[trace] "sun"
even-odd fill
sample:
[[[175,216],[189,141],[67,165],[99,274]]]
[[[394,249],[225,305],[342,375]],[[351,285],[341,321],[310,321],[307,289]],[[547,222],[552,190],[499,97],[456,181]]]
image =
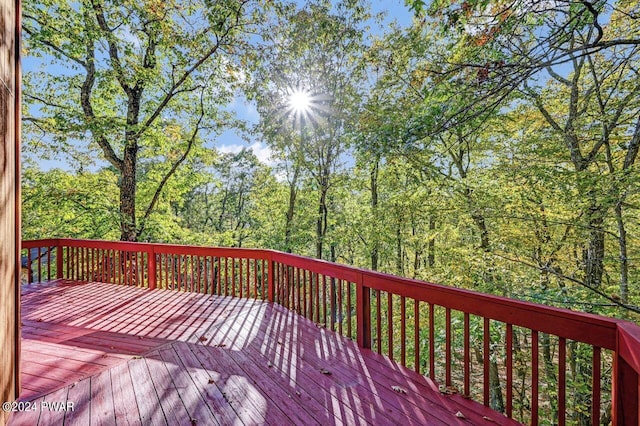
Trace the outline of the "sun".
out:
[[[308,91],[304,90],[297,89],[289,94],[288,101],[289,106],[294,113],[299,114],[306,114],[310,109],[312,101],[311,95]]]

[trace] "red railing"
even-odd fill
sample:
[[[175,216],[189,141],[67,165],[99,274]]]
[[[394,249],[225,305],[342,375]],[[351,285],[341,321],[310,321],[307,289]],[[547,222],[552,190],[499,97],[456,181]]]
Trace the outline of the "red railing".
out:
[[[544,419],[560,425],[571,422],[639,424],[640,327],[630,322],[524,302],[384,274],[270,250],[197,247],[159,244],[52,239],[23,242],[23,262],[29,282],[61,279],[108,282],[116,284],[254,298],[275,302],[317,323],[357,341],[361,347],[371,349],[440,383],[443,393],[461,393],[520,421],[536,425]]]

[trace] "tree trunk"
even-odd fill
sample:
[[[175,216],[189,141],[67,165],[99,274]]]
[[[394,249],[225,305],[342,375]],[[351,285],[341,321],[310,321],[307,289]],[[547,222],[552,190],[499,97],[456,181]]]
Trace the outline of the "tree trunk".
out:
[[[326,234],[327,228],[328,213],[327,204],[327,198],[328,186],[322,186],[318,189],[320,190],[320,195],[318,207],[318,212],[316,232],[316,258],[322,259],[323,249],[323,242]]]
[[[379,164],[379,160],[377,157],[372,168],[370,176],[371,192],[371,201],[372,221],[375,227],[378,221],[378,184]],[[372,235],[373,243],[371,251],[371,268],[374,272],[378,270],[380,241],[378,232],[373,232]]]
[[[628,267],[627,244],[626,231],[623,218],[622,206],[620,202],[616,204],[615,212],[619,235],[618,239],[619,243],[620,263],[620,297],[622,303],[628,303],[628,296],[629,288],[628,284],[629,280],[628,275]]]
[[[121,241],[136,241],[138,236],[137,234],[136,213],[136,190],[137,184],[136,180],[137,152],[138,149],[136,144],[128,144],[125,148],[124,152],[123,167],[121,173],[121,178],[119,186],[120,190],[120,205],[121,227]]]
[[[401,218],[397,216],[396,231],[396,272],[399,276],[403,276],[404,272],[403,263],[403,256],[402,239]],[[399,210],[398,213],[399,216]]]
[[[296,188],[298,176],[300,168],[299,166],[295,166],[293,176],[291,181],[289,184],[289,199],[288,208],[285,219],[285,251],[288,253],[292,253],[291,235],[292,233],[293,222],[295,211],[295,204],[297,196],[297,188]]]
[[[595,288],[599,287],[602,282],[604,270],[605,237],[603,227],[604,218],[602,208],[596,204],[593,199],[588,211],[589,217],[588,226],[589,224],[589,235],[587,245],[583,252],[583,258],[585,278],[585,284],[590,287]]]
[[[431,235],[428,242],[428,254],[427,263],[429,268],[435,267],[435,236]],[[429,219],[429,230],[432,234],[435,230],[436,226],[435,218],[432,214]]]

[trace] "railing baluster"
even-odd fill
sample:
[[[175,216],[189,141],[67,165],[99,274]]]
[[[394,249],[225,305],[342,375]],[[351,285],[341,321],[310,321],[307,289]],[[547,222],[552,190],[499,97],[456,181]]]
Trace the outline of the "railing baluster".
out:
[[[418,299],[414,299],[414,354],[414,370],[420,375],[420,366],[421,362],[420,355],[420,336],[419,332],[420,328],[420,314],[419,305],[420,303]]]
[[[85,280],[84,279],[84,272],[85,268],[84,259],[84,247],[77,248],[78,252],[78,268],[77,266],[78,275],[77,279],[81,281]]]
[[[313,320],[313,283],[311,279],[311,272],[303,268],[302,275],[302,280],[304,283],[304,299],[305,317]]]
[[[268,262],[265,258],[262,261],[261,273],[262,272],[260,281],[261,287],[262,300],[269,300],[269,276],[271,275],[271,271],[274,264]],[[265,274],[268,277],[265,284]],[[266,283],[266,288],[265,286]]]
[[[469,313],[465,312],[464,315],[464,338],[463,349],[464,353],[463,357],[464,367],[464,383],[463,381],[464,394],[462,394],[466,397],[470,397],[470,383],[471,369],[470,346],[470,318]]]
[[[27,249],[27,272],[28,274],[27,281],[30,285],[33,281],[32,264],[33,262],[31,253],[31,249]]]
[[[593,346],[592,363],[592,405],[591,422],[594,426],[600,423],[601,386],[601,348],[599,347]]]
[[[347,289],[346,290],[347,299],[346,303],[347,317],[347,335],[349,338],[353,338],[352,333],[352,324],[351,326],[352,318],[351,293],[351,282],[347,280],[345,284],[346,284]]]
[[[66,250],[66,273],[65,278],[69,279],[73,279],[73,272],[71,267],[73,254],[73,250],[71,247],[67,247]]]
[[[485,317],[484,319],[483,336],[483,401],[484,405],[488,407],[490,404],[490,319]]]
[[[243,289],[244,285],[243,278],[243,260],[244,259],[240,258],[238,260],[237,258],[238,270],[238,278],[239,290],[239,294],[237,294],[234,290],[234,296],[238,296],[242,299],[244,294]]]
[[[51,255],[52,247],[50,246],[48,247],[47,248],[47,280],[50,281],[51,281],[52,276],[51,273]]]
[[[314,272],[313,274],[312,272],[312,280],[315,284],[315,321],[316,323],[320,323],[320,287],[318,277],[319,279],[318,274]]]
[[[195,291],[196,287],[196,277],[195,264],[195,260],[193,255],[185,255],[185,281],[186,279],[185,286],[187,291],[191,292]]]
[[[276,270],[277,274],[277,282],[276,280],[277,286],[277,298],[278,298],[277,302],[283,306],[284,306],[284,298],[283,300],[284,295],[283,282],[282,283],[283,277],[283,265],[279,263],[278,262]]]
[[[228,258],[226,255],[224,258],[224,295],[227,296],[228,294]]]
[[[59,243],[56,249],[56,278],[61,279],[66,276],[64,272],[65,256],[65,248]],[[67,260],[68,262],[68,255]]]
[[[307,318],[313,321],[314,317],[314,286],[313,279],[311,271],[304,270],[304,279],[307,286],[307,290],[305,293],[307,296],[307,301],[305,305],[307,308]]]
[[[304,316],[303,311],[303,283],[301,277],[301,268],[297,267],[293,270],[295,271],[294,276],[294,304],[296,305],[294,311],[298,314]]]
[[[561,337],[560,336],[558,343],[558,426],[564,426],[566,423],[565,419],[566,415],[566,343],[566,339]]]
[[[198,293],[202,293],[204,289],[203,275],[203,271],[202,271],[205,265],[203,263],[203,257],[197,254],[196,258],[196,262],[197,286],[197,291]]]
[[[429,376],[432,380],[435,379],[435,329],[434,331],[435,323],[435,317],[434,313],[435,305],[431,303],[429,303],[429,358]]]
[[[254,299],[258,299],[257,286],[258,266],[258,259],[253,259],[253,297]],[[249,275],[249,262],[248,260],[247,267],[247,272]]]
[[[222,281],[223,277],[222,270],[222,260],[220,256],[218,256],[216,260],[217,264],[216,281],[216,294],[218,295],[222,295],[223,293],[223,285]]]
[[[337,318],[339,329],[339,334],[343,336],[343,296],[342,298],[343,290],[343,280],[337,279]]]
[[[176,257],[173,253],[169,259],[170,259],[171,277],[171,290],[175,290],[176,288],[176,272],[177,262]]]
[[[377,346],[376,348],[378,353],[381,354],[382,352],[382,329],[381,306],[381,291],[376,289],[376,338]]]
[[[73,249],[74,258],[73,256],[73,279],[76,280],[80,280],[80,252],[79,248],[75,247]]]
[[[400,302],[401,314],[400,312],[401,320],[400,329],[401,333],[400,340],[400,351],[401,365],[406,366],[406,300],[404,296],[400,296]]]
[[[94,249],[90,249],[91,265],[90,281],[95,281],[99,280],[99,276],[96,259],[96,250]]]
[[[41,255],[42,257],[41,251],[41,247],[38,247],[37,250],[38,255],[37,260],[37,270],[38,270],[37,274],[38,278],[38,282],[41,282],[42,280],[42,275],[41,270],[42,272],[42,268]]]
[[[445,312],[445,381],[447,387],[452,385],[451,373],[452,355],[452,347],[451,343],[452,338],[451,327],[451,309],[446,307]]]
[[[321,273],[322,281],[322,297],[323,319],[323,323],[326,327],[328,325],[327,320],[327,288],[326,275],[322,274]]]
[[[512,324],[506,324],[506,335],[505,339],[506,347],[506,414],[508,418],[512,418],[513,398],[513,328]]]
[[[156,284],[156,288],[165,289],[166,289],[164,276],[165,270],[165,264],[163,259],[166,257],[161,253],[157,254],[157,266],[158,274],[156,278],[157,282]]]
[[[539,336],[537,331],[533,330],[532,331],[532,379],[531,424],[533,425],[537,425],[539,421],[538,415],[539,401],[538,386],[539,372],[538,368],[539,356]]]
[[[330,315],[331,331],[335,331],[336,313],[336,298],[337,300],[335,279],[333,277],[329,277],[330,285]]]
[[[393,339],[393,306],[392,293],[387,291],[387,324],[388,332],[387,330],[388,336],[388,355],[391,360],[394,360],[394,355],[393,348],[394,350]]]

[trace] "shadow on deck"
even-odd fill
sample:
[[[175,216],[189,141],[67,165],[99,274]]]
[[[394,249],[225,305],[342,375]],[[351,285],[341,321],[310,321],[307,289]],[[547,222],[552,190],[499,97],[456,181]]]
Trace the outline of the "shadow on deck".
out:
[[[95,282],[83,283],[57,281],[52,283],[24,286],[22,294],[22,392],[20,400],[29,411],[12,414],[9,425],[112,424],[201,424],[377,424],[518,424],[463,396],[441,394],[434,382],[372,351],[358,348],[356,343],[278,305],[262,301],[165,290],[150,290]]]

